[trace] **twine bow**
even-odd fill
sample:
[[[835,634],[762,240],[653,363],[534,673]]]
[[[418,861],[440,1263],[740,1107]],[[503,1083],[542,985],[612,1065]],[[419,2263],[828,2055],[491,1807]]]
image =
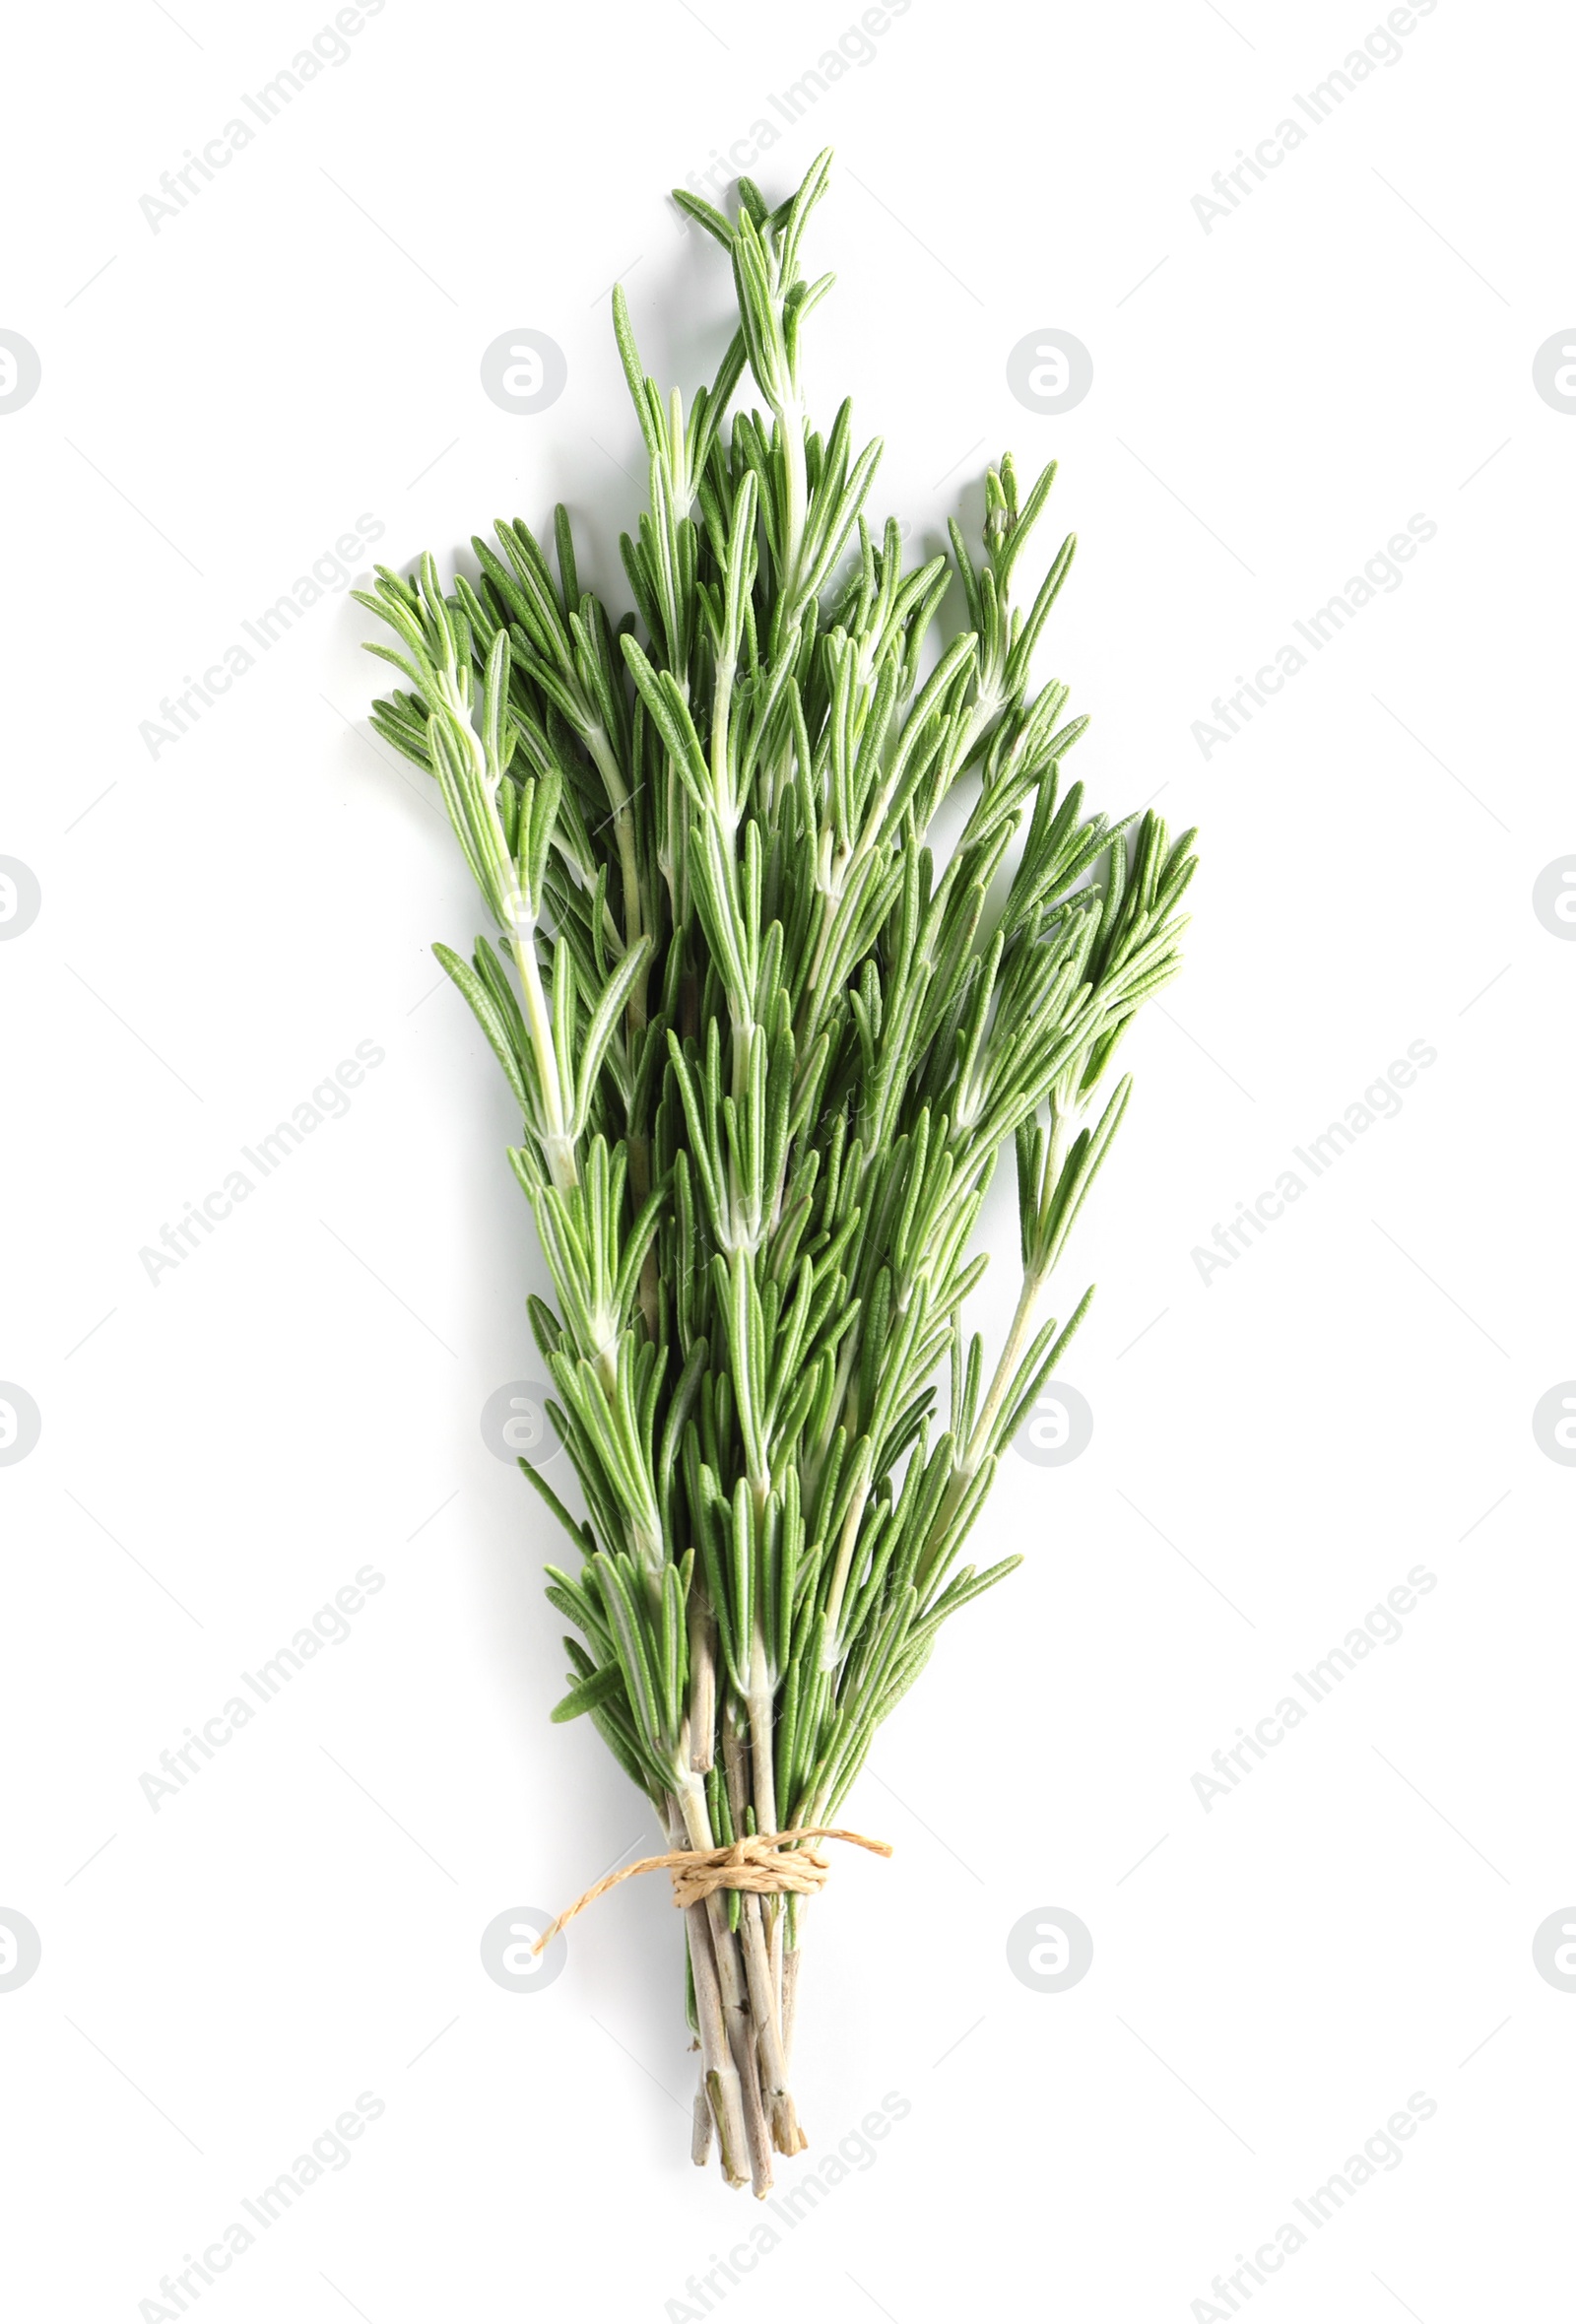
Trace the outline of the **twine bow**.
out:
[[[670,1872],[674,1904],[681,1909],[701,1901],[719,1889],[758,1893],[816,1894],[825,1885],[830,1869],[828,1861],[810,1846],[794,1846],[789,1853],[778,1853],[791,1844],[830,1839],[851,1843],[887,1858],[894,1852],[890,1844],[840,1827],[800,1827],[772,1833],[744,1835],[727,1845],[704,1850],[675,1850],[643,1858],[602,1878],[567,1907],[530,1949],[536,1956],[582,1910],[624,1880],[656,1870]]]

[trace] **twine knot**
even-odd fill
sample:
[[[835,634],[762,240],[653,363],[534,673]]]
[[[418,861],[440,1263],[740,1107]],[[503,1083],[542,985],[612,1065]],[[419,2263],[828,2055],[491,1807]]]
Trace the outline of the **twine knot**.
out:
[[[807,1843],[829,1839],[850,1843],[887,1858],[893,1854],[891,1844],[840,1827],[799,1827],[779,1832],[742,1835],[731,1843],[707,1849],[669,1851],[639,1860],[602,1878],[566,1908],[530,1949],[536,1956],[580,1912],[621,1882],[658,1869],[670,1872],[673,1903],[682,1909],[702,1901],[720,1889],[759,1894],[816,1894],[823,1888],[831,1870],[827,1859]]]

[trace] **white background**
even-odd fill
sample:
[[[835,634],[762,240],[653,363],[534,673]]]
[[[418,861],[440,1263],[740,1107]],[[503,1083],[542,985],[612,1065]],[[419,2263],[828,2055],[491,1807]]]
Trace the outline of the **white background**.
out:
[[[812,327],[812,389],[888,444],[873,502],[933,550],[949,512],[977,524],[986,457],[1064,462],[1034,569],[1071,526],[1084,544],[1040,661],[1095,718],[1076,769],[1112,813],[1149,801],[1204,834],[1185,977],[1130,1041],[1139,1094],[1068,1269],[1101,1288],[1066,1372],[1095,1410],[1092,1446],[1060,1470],[1010,1460],[981,1532],[1027,1568],[960,1620],[882,1739],[848,1817],[897,1843],[889,1866],[844,1852],[811,1937],[796,2076],[816,2161],[890,2092],[908,2116],[719,2306],[745,2317],[1181,2319],[1415,2092],[1437,2112],[1252,2301],[1284,2324],[1546,2316],[1564,2299],[1576,2002],[1534,1969],[1533,1930],[1571,1901],[1571,1475],[1534,1442],[1534,1403],[1576,1370],[1569,1219],[1572,950],[1534,917],[1534,878],[1575,845],[1568,702],[1572,421],[1534,392],[1534,353],[1571,323],[1567,17],[1445,0],[1288,160],[1207,233],[1191,204],[1384,19],[1372,8],[1181,0],[1119,10],[914,4],[757,164],[775,199],[828,141],[838,162],[808,254],[840,282]],[[480,1931],[511,1905],[555,1908],[653,1829],[588,1725],[549,1726],[564,1667],[539,1570],[561,1545],[477,1427],[488,1394],[539,1369],[522,1299],[543,1279],[504,1156],[508,1096],[427,945],[471,942],[477,912],[433,801],[369,737],[368,619],[336,590],[157,761],[138,729],[365,511],[391,564],[568,500],[588,576],[625,603],[616,546],[644,479],[607,314],[622,275],[649,366],[692,389],[726,344],[726,262],[664,199],[835,43],[858,10],[622,1],[594,13],[394,0],[201,197],[152,232],[138,202],[312,38],[331,11],[132,0],[11,25],[3,176],[13,230],[1,320],[40,353],[39,393],[0,419],[8,709],[0,846],[42,885],[36,924],[0,950],[9,1121],[0,1373],[37,1400],[41,1440],[1,1474],[5,1822],[0,1899],[39,1928],[42,1966],[0,2002],[8,2314],[127,2320],[363,2091],[385,2106],[353,2153],[195,2303],[231,2321],[698,2315],[685,2281],[768,2214],[690,2166],[680,1931],[656,1881],[626,1885],[579,1924],[552,1988],[509,1995],[482,1971]],[[387,1578],[337,1645],[156,1814],[138,1781],[367,1562]],[[157,1286],[138,1256],[363,1038],[387,1052],[353,1103]],[[1438,1062],[1248,1253],[1205,1284],[1190,1254],[1416,1039]],[[1205,759],[1190,729],[1417,512],[1437,536],[1240,735]],[[1310,1719],[1207,1814],[1191,1780],[1420,1562],[1438,1585]],[[1064,418],[1025,411],[1005,384],[1009,350],[1048,326],[1087,344],[1094,388]],[[566,351],[563,397],[525,419],[483,398],[482,349],[527,325]],[[1042,1905],[1087,1921],[1094,1966],[1061,1995],[1014,1979],[1006,1933]],[[1005,1171],[980,1320],[998,1333],[1014,1293]]]

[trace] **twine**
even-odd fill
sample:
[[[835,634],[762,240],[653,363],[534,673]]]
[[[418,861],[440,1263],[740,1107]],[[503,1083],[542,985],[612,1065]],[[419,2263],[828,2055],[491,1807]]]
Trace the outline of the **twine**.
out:
[[[827,1860],[808,1846],[783,1855],[775,1852],[789,1843],[832,1839],[853,1844],[885,1857],[893,1855],[891,1844],[837,1827],[801,1827],[784,1831],[741,1836],[729,1845],[702,1850],[675,1850],[641,1859],[600,1879],[567,1907],[530,1949],[536,1956],[579,1913],[623,1881],[657,1869],[670,1872],[674,1905],[682,1909],[703,1900],[719,1889],[762,1894],[816,1894],[825,1884],[831,1870]]]

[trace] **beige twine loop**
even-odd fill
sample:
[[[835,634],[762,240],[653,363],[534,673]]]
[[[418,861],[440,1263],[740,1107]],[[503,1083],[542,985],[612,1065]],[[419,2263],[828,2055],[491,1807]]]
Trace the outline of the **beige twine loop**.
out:
[[[733,1890],[762,1894],[790,1893],[808,1895],[819,1892],[829,1877],[830,1863],[811,1847],[796,1847],[787,1855],[776,1852],[792,1843],[831,1839],[853,1844],[887,1858],[894,1852],[890,1844],[840,1827],[802,1827],[773,1833],[745,1835],[728,1845],[705,1850],[676,1850],[638,1860],[601,1879],[566,1908],[530,1949],[536,1956],[579,1913],[622,1881],[655,1870],[667,1870],[671,1875],[674,1904],[681,1909],[703,1900],[717,1890]]]

